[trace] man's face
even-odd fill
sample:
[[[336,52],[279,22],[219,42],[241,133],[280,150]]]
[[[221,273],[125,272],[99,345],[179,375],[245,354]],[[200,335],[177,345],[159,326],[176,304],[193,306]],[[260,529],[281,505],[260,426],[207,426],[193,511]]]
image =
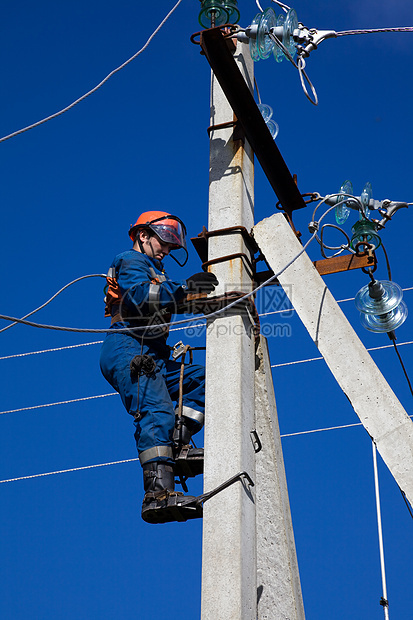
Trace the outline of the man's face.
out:
[[[171,244],[163,242],[160,238],[155,235],[150,236],[146,231],[140,231],[140,238],[142,245],[144,253],[151,258],[154,258],[161,261],[175,246]]]

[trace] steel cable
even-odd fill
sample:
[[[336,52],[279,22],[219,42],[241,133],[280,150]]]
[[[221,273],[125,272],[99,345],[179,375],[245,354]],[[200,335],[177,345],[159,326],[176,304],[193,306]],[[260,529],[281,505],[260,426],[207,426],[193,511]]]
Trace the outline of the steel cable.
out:
[[[279,277],[285,271],[303,254],[316,235],[316,230],[307,241],[299,252],[279,271],[250,292],[245,294],[240,298],[211,313],[204,315],[201,317],[191,318],[170,322],[164,324],[170,326],[191,323],[196,321],[210,319],[220,315],[228,310],[253,296],[257,292]],[[35,323],[27,320],[0,314],[0,319],[19,323],[38,328],[79,333],[124,333],[145,331],[148,326],[114,329],[108,328],[104,329],[74,328],[44,324]],[[335,208],[333,205],[324,212],[318,221],[319,224],[329,212]],[[324,198],[320,204],[324,202]]]
[[[342,31],[335,33],[339,36],[355,35],[362,34],[378,33],[391,32],[413,32],[413,27],[389,27],[385,28],[372,29],[352,30]]]
[[[114,75],[130,63],[146,49],[154,37],[173,13],[182,1],[183,0],[179,0],[169,12],[156,29],[150,36],[142,48],[126,61],[107,75],[98,85],[61,110],[39,121],[19,130],[0,138],[0,143],[41,125],[63,114],[94,93]]]
[[[80,281],[88,278],[97,277],[101,277],[106,278],[106,274],[88,274],[90,275],[85,275],[75,279],[67,284],[58,291],[48,300],[40,306],[34,310],[22,317],[19,321],[15,321],[1,329],[0,328],[0,333],[1,333],[12,327],[17,324],[21,321],[36,313],[42,309],[46,306],[65,290],[72,285]]]

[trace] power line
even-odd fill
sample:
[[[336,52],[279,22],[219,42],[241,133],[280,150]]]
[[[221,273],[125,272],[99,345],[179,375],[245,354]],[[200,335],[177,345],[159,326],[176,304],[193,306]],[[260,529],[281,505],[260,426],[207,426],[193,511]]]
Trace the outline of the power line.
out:
[[[0,356],[0,361],[5,360],[22,357],[52,352],[56,352],[66,350],[99,344],[103,344],[104,340],[94,341],[85,343],[81,343],[73,345],[68,345],[60,347],[21,353],[4,356]],[[205,324],[200,323],[195,325],[183,326],[184,327],[170,329],[169,332],[179,331],[193,329],[200,327],[204,328]]]
[[[310,358],[302,360],[298,360],[294,361],[271,365],[271,368],[275,368],[287,366],[304,363],[322,360],[324,359],[321,355],[320,357]]]
[[[61,347],[15,354],[0,357],[0,361],[39,354],[62,351],[77,348],[93,345],[101,344],[105,341],[102,340],[83,343],[73,345],[69,345]],[[320,356],[321,357],[310,358],[277,364],[271,365],[271,368],[275,368],[297,364],[321,360],[324,358]],[[186,329],[193,329],[197,327],[205,327],[205,324],[198,324],[193,326],[186,326],[179,328],[171,329],[170,332],[183,330]],[[368,348],[367,350],[370,351],[391,348],[393,345],[384,345],[386,346]],[[408,342],[398,343],[398,346],[413,344],[413,341],[406,341]],[[273,312],[258,316],[268,316],[266,315],[286,311],[284,310]],[[343,301],[349,301],[348,299]]]
[[[251,291],[243,295],[239,298],[229,303],[217,310],[197,318],[189,318],[176,321],[166,322],[163,324],[170,326],[191,323],[201,319],[206,320],[218,316],[244,301],[254,296],[260,290],[278,278],[285,271],[305,252],[307,248],[317,235],[318,226],[317,226],[314,232],[295,256],[276,273]],[[149,326],[138,326],[126,328],[112,329],[111,328],[103,329],[74,328],[36,323],[15,317],[0,314],[0,319],[8,321],[12,321],[34,327],[59,331],[63,331],[79,333],[120,333],[139,332],[147,330]],[[335,208],[335,205],[330,207],[322,214],[317,223],[318,224]],[[322,199],[317,208],[327,200],[327,197]]]
[[[304,431],[294,432],[296,433],[284,434],[280,435],[281,438],[291,437],[296,436],[310,434],[327,431],[335,430],[339,430],[353,427],[362,426],[362,423],[352,423],[354,424],[343,425],[331,427],[315,429]]]
[[[22,317],[22,319],[26,319],[39,311],[48,305],[52,301],[60,294],[65,290],[74,284],[82,280],[95,277],[99,277],[106,278],[106,274],[89,274],[77,278],[73,280],[64,286],[53,295],[53,296],[40,306],[29,313]],[[4,332],[18,323],[18,321],[15,321],[1,329],[0,328],[0,333]]]
[[[413,27],[386,27],[388,28],[371,29],[353,30],[341,31],[336,33],[337,36],[355,35],[362,34],[378,33],[391,32],[413,32]]]
[[[139,458],[134,458],[130,459],[126,459],[118,461],[113,462],[109,462],[98,464],[68,469],[56,471],[24,476],[8,479],[0,480],[0,484],[5,483],[36,478],[65,473],[85,470],[95,468],[120,464],[139,461]]]
[[[384,553],[382,526],[381,511],[380,498],[379,485],[377,461],[377,448],[375,443],[372,439],[373,460],[374,480],[377,518],[380,560],[382,581],[383,595],[381,599],[384,610],[384,613],[386,620],[389,618],[388,611],[387,589]]]
[[[126,61],[107,75],[99,84],[66,107],[59,111],[39,121],[12,133],[0,139],[0,143],[25,132],[61,115],[72,108],[95,92],[114,75],[130,63],[146,49],[154,37],[177,8],[182,1],[183,0],[179,0],[162,21],[156,29],[150,36],[142,48]]]
[[[413,396],[413,387],[402,359],[399,351],[398,350],[398,343],[396,346],[396,342],[395,338],[392,338],[392,343],[402,368],[404,374],[408,384],[411,393]]]
[[[87,343],[82,343],[74,345],[70,345],[43,350],[28,352],[9,355],[0,357],[0,361],[10,359],[44,353],[61,351],[86,346],[97,344],[103,344],[103,339],[98,341],[94,341]],[[281,310],[277,310],[265,313],[259,313],[259,318],[296,310],[292,306]],[[193,329],[206,326],[202,323],[198,323],[198,324],[173,328],[168,331],[172,332]],[[301,360],[284,364],[276,365],[278,366],[317,360],[322,359],[320,356],[316,358],[312,358],[308,360]],[[342,303],[352,301],[356,298],[352,298],[346,298],[341,300],[337,300],[337,303]],[[413,287],[402,288],[403,292],[404,292],[413,290]],[[87,278],[91,276],[83,276]],[[400,343],[403,344],[410,344],[408,343]],[[374,350],[373,348],[368,350]],[[35,312],[34,310],[31,314]]]
[[[295,308],[292,306],[289,307],[281,310],[277,310],[265,313],[259,313],[259,318],[272,315],[279,314],[286,312],[294,311],[295,313]],[[338,303],[338,304],[355,300],[355,297],[351,298],[347,298],[335,301]],[[407,287],[402,289],[403,292],[405,292],[413,290],[413,287]]]
[[[257,292],[275,280],[301,256],[316,236],[316,230],[296,255],[280,270],[250,292],[231,302],[216,311],[209,313],[197,318],[193,317],[176,321],[166,322],[163,324],[170,326],[191,323],[201,319],[206,320],[218,316],[244,301],[250,298]],[[0,319],[8,321],[12,321],[37,328],[78,333],[116,333],[145,332],[149,326],[139,326],[124,328],[117,328],[113,329],[109,328],[101,329],[79,328],[73,328],[46,324],[42,324],[6,315],[0,314]],[[323,213],[319,220],[319,224],[327,214],[336,207],[332,206]]]
[[[0,415],[32,410],[53,406],[68,404],[101,398],[115,395],[118,393],[116,392],[91,396],[45,404],[27,407],[24,407],[12,410],[1,411]],[[271,365],[271,368],[275,368],[319,360],[325,359],[322,357],[316,357],[318,358],[313,358],[278,364]],[[379,350],[383,349],[392,348],[393,345],[387,345],[383,346],[366,349],[369,351]],[[408,342],[400,343],[398,346],[413,344],[413,340]],[[98,341],[93,343],[85,343],[85,345],[72,345],[75,346],[85,346],[88,344],[96,344],[103,341]]]
[[[0,480],[0,484],[42,477],[59,474],[85,470],[99,467],[115,465],[130,462],[134,462],[139,460],[139,458],[132,459],[127,459],[113,462],[109,462],[98,464],[74,468],[43,473],[24,476],[8,479]],[[289,434],[281,435],[281,438],[326,431],[352,427],[353,426],[361,426],[361,422],[360,424],[345,425],[341,426],[305,431]]]
[[[139,461],[139,458],[134,458],[132,459],[128,459],[112,462],[108,462],[92,465],[49,472],[24,476],[8,479],[0,480],[0,484],[5,483],[13,482],[47,476],[77,471],[80,471],[95,468]],[[284,438],[317,433],[320,432],[345,429],[354,427],[363,426],[360,422],[351,424],[315,429],[280,435],[281,438]],[[103,396],[111,395],[112,394],[102,395]]]
[[[43,473],[24,476],[8,479],[0,480],[0,484],[5,483],[13,482],[47,476],[77,471],[80,471],[94,468],[114,465],[131,462],[135,462],[139,460],[139,458],[132,459],[127,459],[113,462],[109,462],[98,464],[74,468]],[[355,424],[345,425],[327,428],[317,429],[288,434],[281,435],[281,438],[289,437],[320,432],[324,431],[342,429],[357,426],[361,426],[361,423]]]
[[[11,410],[1,411],[0,414],[1,415],[20,412],[24,411],[33,410],[54,406],[66,404],[73,404],[71,403],[86,401],[115,395],[119,394],[116,392],[112,392],[114,393],[109,393],[98,395],[91,396],[68,400],[55,402],[53,403],[49,403],[33,406],[20,408]]]
[[[283,363],[271,365],[271,368],[275,368],[297,364],[321,360],[324,359],[321,355],[320,357],[304,359],[305,360],[299,360]],[[371,351],[381,350],[384,349],[393,348],[393,344],[388,345],[383,345],[385,346],[367,348],[366,350],[370,352]],[[396,346],[400,346],[413,344],[413,341],[408,341],[406,342],[400,343]]]
[[[9,355],[0,357],[0,360],[4,360],[22,357],[34,355],[38,354],[42,354],[50,352],[54,352],[71,349],[93,345],[97,344],[101,344],[105,341],[100,340],[86,343],[82,343],[73,345],[69,345],[61,347],[35,351],[28,352]]]
[[[13,354],[6,356],[1,356],[0,361],[5,360],[34,355],[60,351],[72,349],[94,345],[99,344],[103,344],[104,340],[94,341],[85,343],[81,343],[73,345],[68,345],[60,347],[21,353]],[[169,332],[179,331],[193,329],[200,327],[204,328],[206,324],[199,324],[170,329]]]

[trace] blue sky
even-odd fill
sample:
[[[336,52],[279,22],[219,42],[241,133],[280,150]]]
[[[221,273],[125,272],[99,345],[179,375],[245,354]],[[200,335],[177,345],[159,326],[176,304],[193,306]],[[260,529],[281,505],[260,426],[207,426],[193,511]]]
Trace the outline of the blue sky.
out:
[[[2,264],[2,313],[20,317],[41,304],[66,283],[85,274],[105,273],[114,255],[129,247],[127,229],[141,211],[156,208],[177,213],[187,224],[189,236],[196,236],[207,222],[208,184],[209,66],[188,37],[198,29],[199,0],[185,0],[145,52],[93,95],[65,115],[1,144]],[[153,527],[140,521],[142,486],[139,464],[128,463],[1,484],[1,581],[0,614],[5,620],[38,619],[44,620],[198,618],[200,605],[201,521]],[[403,33],[344,37],[323,42],[308,60],[307,71],[319,94],[319,107],[311,106],[302,92],[297,73],[287,62],[260,61],[255,68],[262,101],[271,105],[280,128],[277,143],[302,192],[334,193],[347,178],[359,195],[366,181],[372,182],[374,198],[413,201],[411,173],[413,34]],[[370,438],[361,426],[283,438],[283,446],[306,615],[309,620],[382,618],[381,585]],[[22,1],[2,5],[0,24],[1,74],[2,88],[0,130],[2,137],[61,109],[87,91],[138,50],[172,6],[172,1],[150,5],[127,1]],[[0,415],[0,480],[136,458],[132,423],[115,396]],[[99,341],[101,337],[16,326],[1,334],[1,412],[111,393],[98,368],[99,344],[21,357],[12,355]],[[359,420],[322,360],[273,369],[281,434],[355,423]],[[412,617],[413,523],[393,478],[379,458],[379,468],[390,617]],[[294,5],[300,21],[309,27],[339,30],[413,25],[408,2],[301,0]],[[104,328],[102,278],[76,283],[36,316],[40,322],[76,327]],[[381,237],[389,254],[394,280],[404,288],[413,287],[410,252],[411,210],[400,210]],[[271,364],[317,357],[318,352],[294,313],[267,322],[269,326],[279,323],[287,335],[270,338]],[[393,349],[382,349],[371,355],[410,414],[411,396]],[[336,299],[353,298],[368,278],[360,272],[325,277]],[[255,180],[256,222],[274,213],[276,198],[257,163]],[[352,301],[341,307],[368,348],[389,345],[388,337],[363,331]],[[184,271],[170,261],[168,274],[179,279],[200,269],[193,250]],[[241,26],[247,26],[258,11],[254,1],[240,0]],[[295,213],[295,223],[306,239],[311,208]],[[410,319],[397,332],[399,343],[413,341]],[[399,347],[407,368],[412,375],[413,346]],[[377,278],[388,279],[383,254],[380,250]],[[201,493],[201,479],[191,483],[190,492]],[[321,257],[315,243],[308,250],[313,260]],[[405,292],[405,302],[411,307],[412,291]],[[202,344],[203,334],[191,342]],[[183,338],[179,331],[170,340]]]

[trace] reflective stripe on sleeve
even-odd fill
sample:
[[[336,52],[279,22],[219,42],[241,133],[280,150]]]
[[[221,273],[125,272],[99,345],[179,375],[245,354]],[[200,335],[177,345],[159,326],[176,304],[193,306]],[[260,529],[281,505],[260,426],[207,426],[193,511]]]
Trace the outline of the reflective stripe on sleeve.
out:
[[[159,307],[160,289],[159,285],[151,283],[149,286],[148,301],[149,314],[154,314],[159,311]]]

